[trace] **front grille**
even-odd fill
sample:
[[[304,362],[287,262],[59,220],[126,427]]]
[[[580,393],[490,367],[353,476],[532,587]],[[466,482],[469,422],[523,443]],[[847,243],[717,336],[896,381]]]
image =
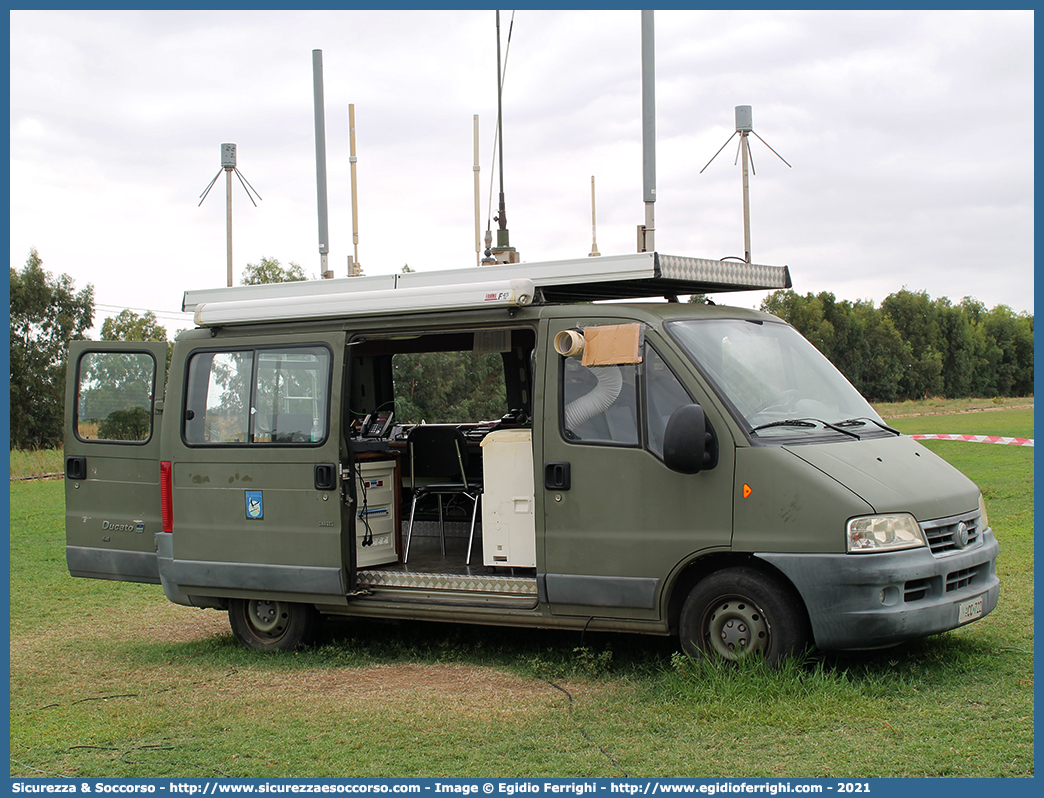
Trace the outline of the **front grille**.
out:
[[[947,575],[945,590],[947,593],[964,588],[978,581],[980,576],[988,566],[988,563],[977,566],[952,572]]]
[[[980,527],[981,516],[978,510],[965,515],[923,522],[921,526],[927,538],[928,544],[933,554],[937,555],[976,547],[982,543],[982,531]],[[967,543],[962,545],[961,528],[962,524],[967,536]]]
[[[904,589],[904,602],[912,602],[924,599],[927,595],[930,588],[930,579],[916,579],[905,582]]]

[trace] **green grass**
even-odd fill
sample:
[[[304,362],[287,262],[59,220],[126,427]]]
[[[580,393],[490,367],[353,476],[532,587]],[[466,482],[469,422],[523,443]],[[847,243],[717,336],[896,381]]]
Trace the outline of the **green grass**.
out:
[[[10,474],[11,478],[28,477],[34,477],[51,474],[63,473],[64,467],[63,451],[53,449],[51,450],[10,450]]]
[[[875,408],[885,419],[917,415],[917,416],[971,412],[982,412],[1001,409],[1032,407],[1035,399],[1031,397],[1005,397],[952,399],[934,398],[923,400],[910,400],[888,403],[874,403]]]
[[[886,423],[906,434],[929,433],[952,433],[986,435],[1021,438],[1033,438],[1033,408],[990,412],[946,415],[934,415],[886,419]]]
[[[235,643],[221,614],[168,604],[157,586],[69,578],[64,563],[63,481],[11,483],[11,773],[18,776],[129,777],[683,776],[688,777],[1024,777],[1033,775],[1033,450],[1009,446],[931,441],[928,446],[959,467],[982,487],[1002,550],[998,565],[1002,586],[1000,606],[987,618],[953,632],[880,652],[842,657],[817,654],[774,672],[751,660],[734,669],[683,658],[672,640],[634,636],[478,627],[413,622],[387,623],[335,619],[326,624],[319,648],[292,655],[272,656],[244,650]],[[979,433],[987,416],[1000,434],[1032,437],[1032,417],[1005,410],[945,417],[941,431]],[[895,421],[907,432],[927,431],[922,417]]]

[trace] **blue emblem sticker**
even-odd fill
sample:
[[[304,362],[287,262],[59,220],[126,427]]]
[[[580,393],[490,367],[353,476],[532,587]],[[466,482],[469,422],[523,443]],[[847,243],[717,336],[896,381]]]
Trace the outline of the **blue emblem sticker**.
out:
[[[246,516],[248,520],[263,520],[264,516],[263,501],[263,491],[249,490],[245,491],[246,511]]]

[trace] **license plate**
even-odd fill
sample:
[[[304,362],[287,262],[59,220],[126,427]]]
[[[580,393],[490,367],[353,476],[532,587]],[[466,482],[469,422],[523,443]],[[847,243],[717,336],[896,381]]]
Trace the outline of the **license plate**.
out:
[[[976,619],[982,616],[983,612],[984,599],[983,595],[978,597],[958,604],[958,624],[962,624]]]

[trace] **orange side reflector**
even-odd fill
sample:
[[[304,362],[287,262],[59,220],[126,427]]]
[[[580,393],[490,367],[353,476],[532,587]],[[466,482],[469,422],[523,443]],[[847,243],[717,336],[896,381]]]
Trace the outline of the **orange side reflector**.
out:
[[[748,484],[744,483],[742,489],[743,498],[748,498],[752,493],[752,489]]]

